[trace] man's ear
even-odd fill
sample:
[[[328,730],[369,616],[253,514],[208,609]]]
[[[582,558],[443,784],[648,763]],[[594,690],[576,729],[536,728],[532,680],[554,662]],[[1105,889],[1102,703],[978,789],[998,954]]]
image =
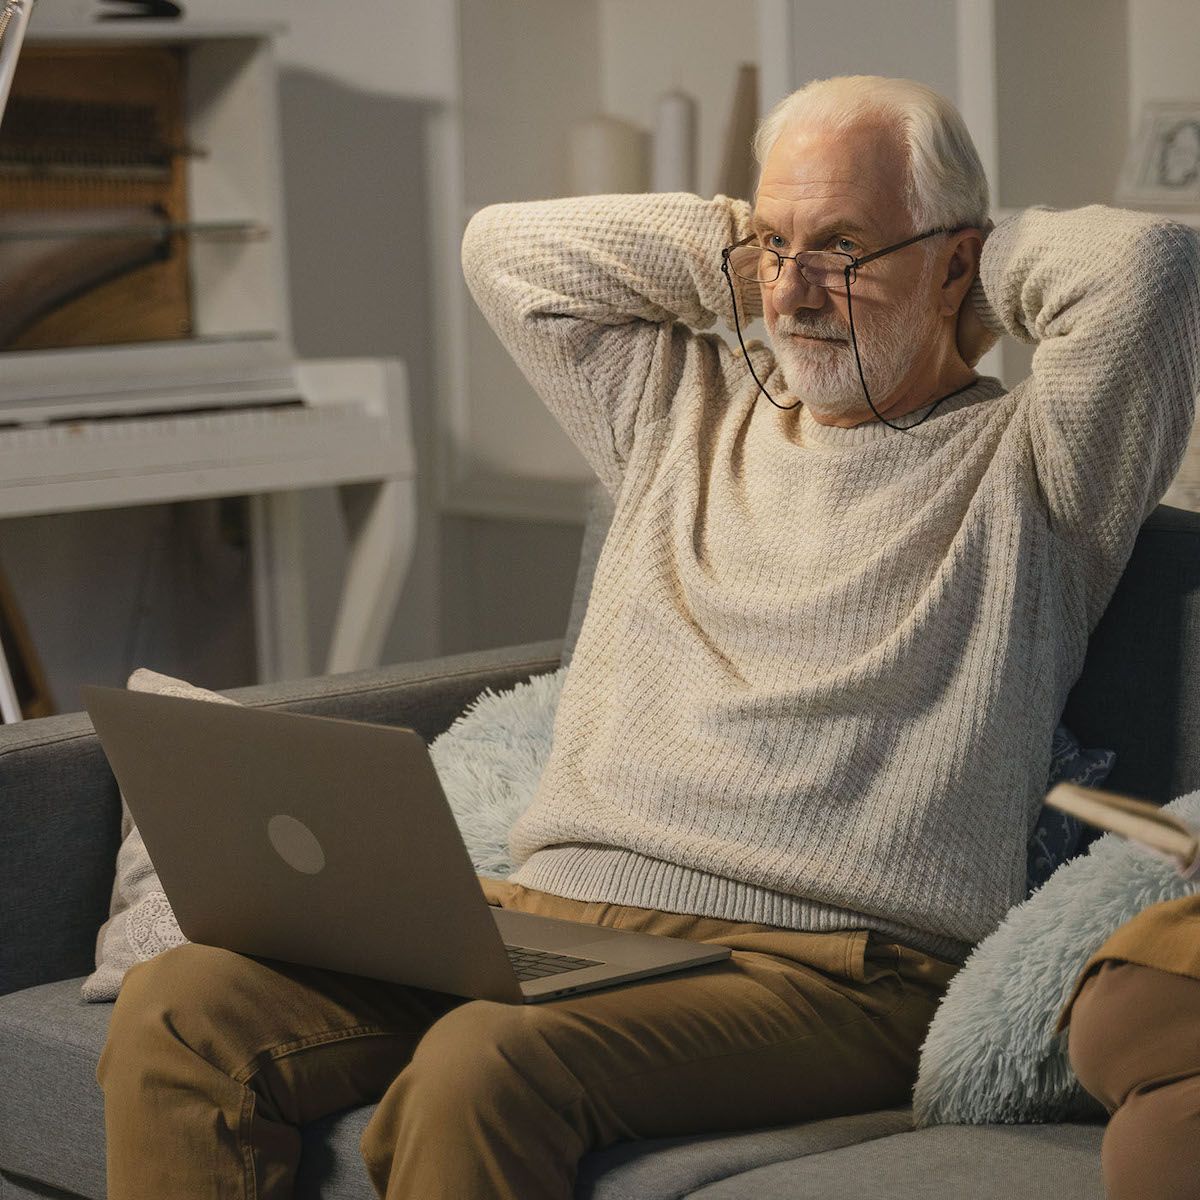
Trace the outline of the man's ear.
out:
[[[980,230],[972,228],[958,232],[954,237],[942,276],[941,288],[942,300],[942,312],[944,316],[951,316],[957,313],[978,272],[979,263],[983,242],[983,238]]]

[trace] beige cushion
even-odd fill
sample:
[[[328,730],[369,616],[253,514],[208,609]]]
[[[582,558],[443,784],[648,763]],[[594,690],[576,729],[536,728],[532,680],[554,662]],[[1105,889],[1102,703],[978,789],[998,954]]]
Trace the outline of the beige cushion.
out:
[[[83,981],[82,994],[85,1001],[113,1001],[117,996],[124,976],[131,966],[185,942],[128,807],[122,795],[121,844],[118,853],[109,917],[99,930],[96,945],[96,970]],[[238,703],[225,696],[141,667],[129,675],[128,689],[231,704]]]

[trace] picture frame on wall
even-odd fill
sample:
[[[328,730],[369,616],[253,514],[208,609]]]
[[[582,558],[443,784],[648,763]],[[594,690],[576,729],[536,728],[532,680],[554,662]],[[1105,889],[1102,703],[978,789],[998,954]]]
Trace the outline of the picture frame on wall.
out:
[[[1144,105],[1138,132],[1130,144],[1117,190],[1117,202],[1133,207],[1164,206],[1180,211],[1200,210],[1200,101],[1185,102],[1151,102]]]

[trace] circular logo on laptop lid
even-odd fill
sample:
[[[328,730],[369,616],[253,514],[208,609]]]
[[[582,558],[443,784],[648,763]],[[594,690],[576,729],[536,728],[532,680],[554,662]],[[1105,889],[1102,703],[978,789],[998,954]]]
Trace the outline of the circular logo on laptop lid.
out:
[[[280,814],[270,818],[267,824],[268,837],[274,849],[288,865],[299,872],[315,875],[325,867],[325,855],[319,840],[305,824],[292,816]]]

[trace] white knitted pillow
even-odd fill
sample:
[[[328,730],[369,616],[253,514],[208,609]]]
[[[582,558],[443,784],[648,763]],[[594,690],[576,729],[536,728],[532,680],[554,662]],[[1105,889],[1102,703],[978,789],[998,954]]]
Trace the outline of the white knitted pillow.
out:
[[[1117,928],[1151,905],[1199,892],[1200,883],[1185,881],[1166,863],[1115,834],[1107,834],[1092,844],[1087,853],[1064,864],[1027,900],[1011,909],[998,928],[978,945],[951,982],[929,1028],[922,1050],[913,1100],[915,1125],[1059,1122],[1104,1117],[1104,1109],[1078,1083],[1068,1059],[1069,1028],[1061,1035],[1053,1030],[1083,966]],[[1192,824],[1200,824],[1200,790],[1174,800],[1163,809]]]
[[[431,757],[477,872],[502,878],[513,870],[507,846],[508,830],[531,800],[549,752],[555,710],[567,670],[565,666],[500,693],[487,689],[430,746]],[[128,968],[185,941],[122,796],[122,834],[109,917],[96,938],[96,970],[83,982],[82,995],[86,1001],[114,1001]],[[141,667],[129,677],[130,689],[235,704],[235,700]]]

